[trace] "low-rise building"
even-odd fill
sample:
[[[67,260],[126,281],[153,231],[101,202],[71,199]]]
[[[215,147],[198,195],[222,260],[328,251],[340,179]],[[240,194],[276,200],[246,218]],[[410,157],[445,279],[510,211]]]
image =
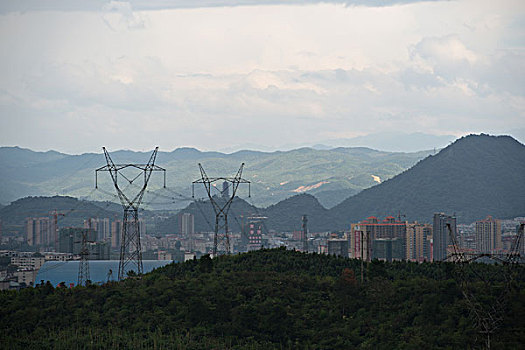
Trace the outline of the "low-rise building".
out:
[[[17,270],[14,274],[17,278],[17,282],[22,285],[24,284],[27,286],[33,286],[35,281],[38,270],[32,269],[19,269],[21,270]]]
[[[19,256],[15,257],[11,257],[11,264],[18,266],[21,270],[26,268],[38,270],[45,262],[45,257],[43,256],[36,256],[38,257],[33,256],[27,257],[22,256]]]

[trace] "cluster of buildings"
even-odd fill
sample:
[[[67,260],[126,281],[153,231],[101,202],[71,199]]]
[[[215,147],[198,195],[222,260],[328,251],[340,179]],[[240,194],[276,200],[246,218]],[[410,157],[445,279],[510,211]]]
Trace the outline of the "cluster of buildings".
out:
[[[65,261],[74,259],[72,254],[51,252],[44,254],[32,252],[21,252],[4,250],[0,252],[0,290],[7,290],[23,288],[34,285],[36,277],[40,268],[43,266],[46,261]]]
[[[328,238],[326,250],[327,254],[333,254],[366,260],[377,259],[389,261],[398,260],[403,260],[419,262],[444,261],[454,250],[454,239],[458,249],[464,252],[500,254],[509,252],[518,232],[519,227],[514,221],[514,227],[507,228],[504,235],[502,228],[502,221],[489,216],[470,225],[464,225],[459,231],[455,216],[448,215],[443,213],[436,213],[433,217],[432,224],[402,221],[390,215],[382,220],[372,216],[358,223],[352,224],[350,232],[345,233],[342,237]],[[522,244],[521,251],[525,252]]]
[[[26,220],[26,241],[29,246],[42,248],[50,250],[61,251],[65,250],[64,242],[65,236],[70,237],[74,237],[74,241],[78,240],[73,232],[79,232],[84,229],[93,230],[93,234],[89,236],[91,242],[103,242],[113,249],[119,249],[122,231],[122,220],[118,219],[100,218],[91,218],[84,220],[83,227],[72,227],[59,229],[55,220],[51,217],[28,217]],[[141,218],[139,222],[141,233],[146,233],[146,228],[144,221]],[[70,242],[69,247],[74,243]]]
[[[454,251],[453,239],[461,251],[483,253],[506,253],[512,250],[520,222],[525,222],[525,218],[502,221],[489,216],[469,225],[458,225],[454,216],[436,212],[431,223],[408,222],[392,216],[381,219],[372,216],[350,226],[350,231],[331,233],[309,233],[306,226],[306,216],[303,217],[303,227],[302,231],[286,232],[267,231],[265,224],[266,217],[254,215],[241,217],[241,232],[230,233],[230,250],[234,253],[283,246],[293,249],[367,260],[378,259],[387,261],[404,260],[418,262],[443,261]],[[82,227],[58,228],[52,217],[28,217],[26,221],[26,244],[39,252],[0,251],[0,289],[17,288],[32,285],[40,267],[48,260],[78,260],[84,245],[88,249],[90,260],[108,260],[119,259],[123,225],[121,219],[91,218],[85,220]],[[180,213],[178,219],[178,229],[176,234],[150,235],[146,233],[146,226],[143,220],[139,220],[142,248],[143,260],[164,260],[185,261],[213,251],[214,232],[195,232],[195,219],[192,213]],[[521,252],[525,253],[525,244],[521,244]]]

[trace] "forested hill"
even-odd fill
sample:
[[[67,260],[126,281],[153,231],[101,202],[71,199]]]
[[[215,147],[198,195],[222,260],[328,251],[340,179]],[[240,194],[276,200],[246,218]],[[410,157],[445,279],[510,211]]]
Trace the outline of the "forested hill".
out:
[[[258,206],[266,206],[274,204],[297,193],[309,193],[318,196],[325,206],[331,207],[363,189],[396,175],[433,152],[427,151],[410,153],[394,152],[383,152],[361,147],[341,148],[326,150],[320,150],[305,148],[282,152],[269,152],[241,151],[229,154],[214,152],[204,152],[191,148],[179,148],[170,152],[159,150],[156,163],[167,170],[167,187],[188,200],[164,205],[149,204],[150,192],[145,195],[145,207],[152,209],[173,210],[183,208],[191,202],[191,183],[201,175],[197,163],[201,163],[209,176],[233,176],[243,161],[246,165],[243,176],[252,182],[253,199]],[[93,192],[94,184],[94,169],[107,164],[102,154],[89,153],[78,155],[70,155],[54,152],[37,152],[16,147],[0,147],[0,160],[3,165],[0,169],[0,177],[4,183],[0,190],[0,203],[5,204],[26,196],[49,196],[57,194],[72,196],[89,200],[115,200],[100,191]],[[145,163],[149,158],[150,152],[115,151],[111,153],[114,163]],[[109,174],[99,174],[99,189],[114,192]],[[162,187],[162,176],[153,175],[149,185],[149,190],[156,191]],[[247,196],[247,189],[241,188],[239,194]],[[165,196],[166,192],[155,192]]]
[[[434,212],[455,213],[460,223],[470,223],[490,215],[499,218],[511,218],[525,215],[525,146],[509,136],[492,136],[480,134],[467,136],[459,139],[435,155],[426,158],[408,170],[378,185],[365,190],[358,194],[349,198],[330,210],[330,214],[333,220],[333,225],[341,228],[372,215],[382,217],[399,213],[407,215],[407,219],[429,222]]]
[[[0,292],[0,338],[4,348],[72,349],[135,348],[182,349],[464,349],[481,347],[484,338],[477,333],[460,290],[453,278],[455,265],[449,263],[421,264],[404,262],[388,263],[375,261],[365,268],[365,283],[360,283],[360,261],[331,256],[302,253],[280,249],[273,249],[211,259],[207,255],[200,259],[166,266],[146,275],[141,279],[133,279],[96,286],[55,289],[49,284],[16,292]],[[492,339],[492,347],[500,349],[519,349],[525,336],[525,293],[525,271],[520,267],[500,326]],[[488,306],[493,303],[505,279],[504,266],[479,264],[474,266],[477,271],[470,280],[477,296]],[[481,273],[493,276],[488,287],[475,277]]]
[[[255,193],[248,201],[238,198],[233,202],[229,216],[229,224],[232,231],[239,232],[243,218],[252,215],[267,216],[266,225],[268,230],[285,231],[301,230],[301,215],[308,214],[309,231],[318,232],[348,229],[350,225],[372,215],[379,217],[402,214],[410,221],[430,222],[435,212],[455,213],[459,223],[471,223],[490,215],[502,219],[525,216],[525,146],[509,136],[471,135],[458,140],[435,155],[427,157],[408,170],[390,179],[348,198],[330,210],[323,207],[315,197],[306,193],[296,195],[264,208],[254,206]],[[193,213],[195,217],[195,230],[200,231],[213,231],[215,214],[208,200],[190,203],[183,211]],[[163,221],[157,220],[154,233],[176,233],[178,229],[178,219],[175,215]],[[0,216],[7,228],[14,217],[11,212],[20,204],[28,204],[32,199],[22,199],[0,210]],[[18,216],[18,227],[23,230],[23,220],[28,216],[35,216],[37,212],[51,211],[57,207],[48,205],[46,209],[38,210],[25,206],[20,206]],[[150,202],[157,195],[157,200],[181,203],[178,195],[166,191],[161,193],[148,194]],[[107,204],[92,202],[96,206],[84,213],[84,218],[103,215],[99,207],[107,208]],[[309,150],[303,150],[302,157],[310,157]],[[117,205],[113,211],[121,213],[121,208]],[[184,153],[189,157],[200,152]],[[368,158],[370,150],[362,150]],[[207,154],[216,158],[221,154]],[[61,197],[73,201],[77,200],[69,197]],[[57,208],[69,210],[70,206]],[[60,197],[51,197],[58,201]]]
[[[122,207],[116,203],[110,202],[92,202],[80,200],[76,198],[65,196],[55,196],[51,197],[26,197],[13,202],[10,205],[0,208],[0,220],[2,220],[3,229],[7,231],[25,233],[25,220],[29,217],[50,217],[55,210],[60,213],[65,215],[58,215],[58,221],[59,227],[74,226],[82,226],[84,220],[91,217],[112,218],[116,216],[120,218],[122,215]]]
[[[302,215],[307,214],[310,231],[317,232],[348,229],[351,223],[358,222],[370,216],[385,217],[391,215],[404,214],[409,221],[430,222],[434,213],[443,212],[456,215],[459,223],[471,223],[490,215],[499,218],[512,218],[525,215],[525,146],[509,136],[470,135],[459,139],[435,155],[427,157],[408,170],[380,184],[376,185],[348,198],[334,208],[326,209],[313,196],[306,194],[294,196],[266,208],[258,209],[249,205],[234,205],[231,217],[245,216],[255,213],[267,216],[267,228],[279,231],[291,231],[300,229]],[[183,210],[194,213],[199,228],[204,226],[204,214],[212,223],[214,216],[212,207],[203,202],[198,209],[194,204]],[[233,230],[239,225],[231,221]]]

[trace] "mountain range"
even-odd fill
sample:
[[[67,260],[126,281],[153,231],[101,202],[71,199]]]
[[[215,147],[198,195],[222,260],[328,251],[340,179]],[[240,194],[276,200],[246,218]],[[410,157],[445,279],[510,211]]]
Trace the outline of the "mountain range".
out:
[[[162,190],[162,177],[154,174],[145,197],[145,207],[152,209],[181,209],[191,203],[191,182],[201,177],[197,163],[201,163],[209,176],[233,176],[243,161],[246,165],[242,176],[250,181],[254,204],[265,207],[299,193],[314,194],[325,207],[332,207],[351,195],[396,175],[410,167],[433,152],[429,151],[410,153],[376,151],[368,148],[338,148],[327,150],[304,148],[283,152],[240,151],[230,154],[215,152],[204,152],[191,148],[180,148],[170,152],[158,152],[156,164],[167,170],[167,191]],[[0,177],[4,183],[0,190],[0,203],[5,204],[25,196],[42,196],[65,195],[96,201],[117,200],[109,174],[100,174],[98,190],[95,190],[94,170],[107,164],[102,154],[87,153],[80,155],[69,155],[53,151],[37,152],[16,147],[1,147],[0,158],[3,165],[0,169]],[[146,163],[150,156],[149,152],[118,151],[110,153],[114,163]],[[196,197],[205,197],[204,188],[197,187]],[[248,196],[248,188],[242,187],[239,196]],[[178,201],[170,200],[175,195]]]
[[[525,146],[509,136],[491,136],[482,134],[462,137],[436,154],[427,157],[400,174],[349,197],[333,208],[327,209],[312,195],[304,193],[290,197],[266,207],[258,207],[248,198],[235,198],[230,211],[230,229],[238,232],[243,218],[254,214],[267,217],[265,225],[268,230],[291,231],[300,229],[302,215],[307,214],[310,232],[318,232],[348,229],[351,223],[360,221],[370,216],[384,217],[388,215],[403,215],[408,221],[431,222],[433,213],[442,212],[456,215],[459,223],[470,223],[490,215],[503,219],[525,216]],[[213,231],[214,215],[213,209],[208,200],[195,200],[181,211],[194,214],[196,231]],[[152,233],[175,233],[178,229],[178,215],[165,214],[163,219],[156,219]],[[27,211],[22,204],[27,200],[26,207],[32,200],[24,198],[0,209],[0,219],[5,220],[15,212],[12,206],[18,206],[18,211]],[[121,210],[118,206],[94,202],[92,211],[100,211],[102,207],[109,206],[104,215],[114,215]],[[180,198],[167,192],[161,196],[167,201],[177,202]],[[56,207],[70,208],[74,203],[62,206],[55,203],[44,206],[48,212]],[[188,150],[179,151],[179,156],[185,153],[189,158],[200,151]],[[362,151],[370,155],[370,150],[366,149]],[[46,157],[56,157],[52,152]],[[23,220],[24,214],[16,218]]]
[[[286,144],[282,145],[276,149],[265,145],[255,144],[248,144],[234,145],[220,150],[229,153],[244,149],[255,149],[269,152],[277,150],[291,150],[299,148],[308,147],[320,150],[327,150],[339,147],[363,147],[385,151],[400,152],[416,152],[425,149],[439,149],[447,146],[451,142],[457,138],[452,135],[436,135],[418,132],[414,133],[386,132],[379,132],[366,135],[347,138],[329,139],[321,140],[314,145],[302,144]],[[513,132],[519,132],[514,129]]]
[[[430,155],[406,171],[392,178],[349,197],[335,207],[328,209],[322,206],[315,197],[307,194],[297,195],[263,209],[256,208],[239,199],[232,206],[233,217],[255,214],[267,216],[266,228],[280,231],[300,230],[302,215],[307,214],[309,228],[314,232],[348,229],[351,223],[358,222],[370,216],[385,217],[389,215],[403,215],[408,221],[431,222],[434,213],[441,212],[456,216],[459,223],[470,223],[490,215],[503,219],[525,216],[525,146],[509,136],[491,136],[482,134],[462,137],[435,155]],[[196,229],[205,230],[212,230],[207,222],[213,222],[214,215],[211,206],[207,203],[194,203],[182,211],[195,214]],[[167,220],[170,224],[162,228],[176,227],[176,217]],[[238,229],[238,223],[231,223],[233,229]]]

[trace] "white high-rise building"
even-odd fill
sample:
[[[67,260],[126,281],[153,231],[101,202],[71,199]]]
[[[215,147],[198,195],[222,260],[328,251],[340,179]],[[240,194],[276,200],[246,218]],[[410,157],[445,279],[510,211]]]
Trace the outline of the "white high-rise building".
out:
[[[181,213],[179,217],[179,233],[183,236],[190,236],[194,234],[194,215],[190,213]]]
[[[501,224],[500,220],[495,219],[491,216],[488,216],[485,220],[481,220],[476,222],[476,247],[479,252],[484,253],[490,253],[502,249],[501,228]]]
[[[26,233],[27,241],[28,245],[33,246],[48,245],[55,242],[53,242],[54,237],[51,232],[51,228],[50,221],[49,217],[40,217],[36,218],[34,217],[30,217],[26,219]]]

